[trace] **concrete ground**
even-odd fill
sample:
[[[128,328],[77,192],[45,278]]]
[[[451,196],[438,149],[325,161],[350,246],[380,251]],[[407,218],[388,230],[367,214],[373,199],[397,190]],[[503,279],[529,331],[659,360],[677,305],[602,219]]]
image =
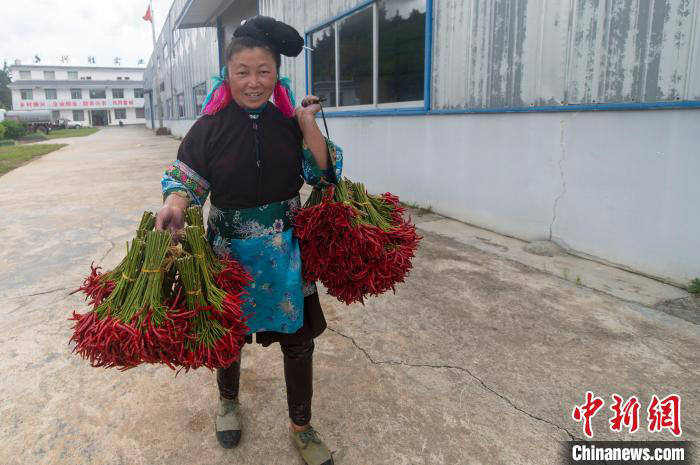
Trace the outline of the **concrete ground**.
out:
[[[607,403],[593,421],[595,439],[674,439],[669,433],[646,433],[646,409],[651,395],[681,394],[683,440],[700,439],[699,332],[697,309],[685,291],[624,271],[567,255],[544,257],[523,252],[525,243],[435,215],[416,212],[414,219],[424,237],[409,278],[392,294],[369,299],[366,305],[347,306],[326,295],[321,297],[329,327],[316,341],[312,424],[320,431],[339,464],[560,464],[560,442],[583,436],[581,424],[572,421],[571,412],[590,389]],[[138,127],[108,128],[90,137],[65,139],[70,145],[0,177],[0,325],[0,464],[302,464],[287,435],[286,403],[280,348],[249,346],[244,350],[241,394],[244,429],[241,445],[232,451],[218,448],[213,429],[217,393],[214,374],[205,369],[177,375],[164,366],[143,366],[127,372],[91,368],[88,363],[72,354],[68,342],[71,332],[70,311],[87,309],[79,296],[67,294],[79,285],[92,260],[109,268],[119,262],[143,210],[157,210],[161,202],[159,179],[166,164],[175,157],[178,141]],[[611,432],[607,425],[611,393],[642,399],[642,429],[633,435]]]

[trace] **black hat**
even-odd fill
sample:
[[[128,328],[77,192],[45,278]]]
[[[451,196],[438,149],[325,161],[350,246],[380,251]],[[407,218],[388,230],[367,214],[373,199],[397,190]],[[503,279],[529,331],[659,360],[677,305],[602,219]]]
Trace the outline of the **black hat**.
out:
[[[283,55],[291,57],[296,57],[303,50],[304,41],[297,31],[290,25],[266,16],[256,16],[243,22],[234,32],[234,37],[241,37],[246,36],[272,45]]]

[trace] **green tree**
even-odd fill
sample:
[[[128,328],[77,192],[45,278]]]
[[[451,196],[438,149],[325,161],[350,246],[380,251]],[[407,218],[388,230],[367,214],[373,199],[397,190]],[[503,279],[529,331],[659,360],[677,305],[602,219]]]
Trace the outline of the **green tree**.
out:
[[[4,61],[2,70],[0,70],[0,108],[4,108],[10,110],[12,106],[11,90],[7,86],[11,81],[9,69],[6,61]]]

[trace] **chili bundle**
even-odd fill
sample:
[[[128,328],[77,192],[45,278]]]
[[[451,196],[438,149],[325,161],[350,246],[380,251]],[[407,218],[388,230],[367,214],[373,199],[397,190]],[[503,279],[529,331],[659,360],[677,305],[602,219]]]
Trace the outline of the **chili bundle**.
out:
[[[144,212],[135,237],[127,247],[126,257],[112,270],[102,275],[99,266],[92,265],[90,274],[75,292],[82,291],[92,309],[84,314],[73,312],[75,352],[97,367],[117,367],[123,370],[145,363],[164,363],[173,369],[177,366],[189,369],[205,366],[211,369],[228,366],[238,358],[247,328],[241,308],[243,289],[252,279],[239,264],[229,258],[217,259],[204,237],[202,212],[200,207],[191,207],[186,212],[187,224],[182,245],[172,246],[172,235],[166,231],[154,231],[155,218],[151,212]]]
[[[405,209],[401,206],[397,197],[389,193],[378,196],[370,195],[362,184],[343,179],[334,186],[326,187],[324,191],[315,189],[304,206],[295,216],[295,235],[299,238],[302,257],[304,280],[320,280],[327,289],[329,294],[348,304],[355,302],[363,302],[367,295],[378,295],[390,289],[395,292],[395,284],[403,281],[412,267],[411,261],[421,238],[416,233],[414,225],[404,218]]]

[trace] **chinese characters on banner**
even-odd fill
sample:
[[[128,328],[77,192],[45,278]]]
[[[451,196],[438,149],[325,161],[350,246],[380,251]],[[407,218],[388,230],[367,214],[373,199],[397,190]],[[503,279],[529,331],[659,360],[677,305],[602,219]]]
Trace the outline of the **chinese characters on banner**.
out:
[[[674,436],[678,437],[682,434],[681,423],[681,397],[677,394],[671,394],[661,399],[657,396],[653,395],[646,411],[647,415],[647,430],[651,433],[666,430],[670,431]],[[637,396],[631,396],[626,400],[617,394],[612,394],[613,404],[608,408],[613,412],[613,416],[609,420],[610,430],[614,432],[621,432],[624,427],[631,433],[635,433],[640,428],[640,414],[641,404]],[[583,422],[583,431],[587,438],[593,438],[591,420],[603,407],[605,403],[601,397],[595,396],[593,392],[587,390],[583,404],[575,406],[572,412],[572,417],[575,422]]]
[[[20,102],[19,104],[20,108],[37,108],[48,107],[53,108],[84,107],[107,107],[109,103],[105,100],[91,100],[75,101],[71,100],[67,101],[56,101],[58,100],[49,102],[39,101]],[[112,100],[109,106],[125,106],[134,105],[134,100],[120,99],[118,100]]]

